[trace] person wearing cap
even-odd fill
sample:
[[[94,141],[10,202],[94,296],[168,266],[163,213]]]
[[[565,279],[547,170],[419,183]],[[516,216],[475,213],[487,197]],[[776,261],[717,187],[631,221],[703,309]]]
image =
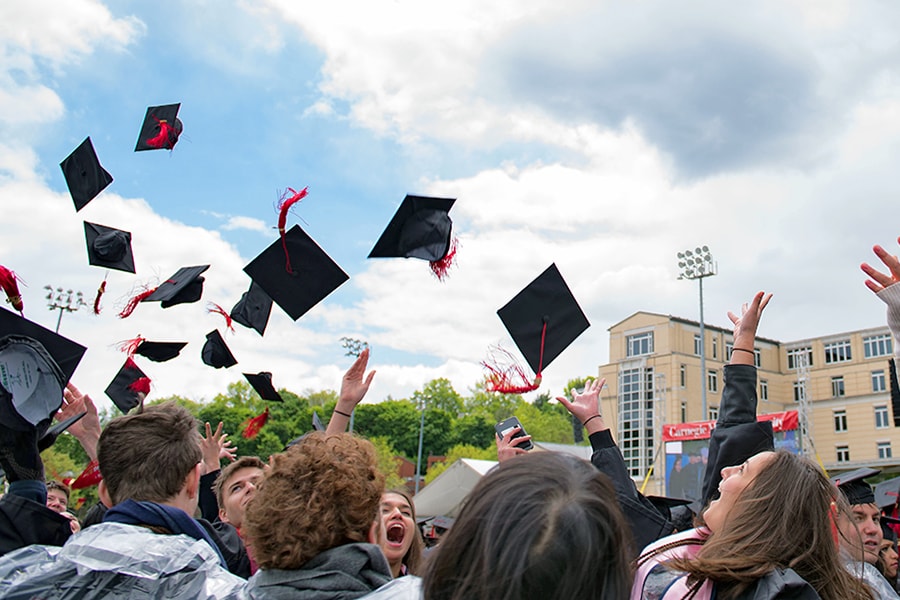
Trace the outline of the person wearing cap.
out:
[[[728,313],[734,325],[734,350],[725,371],[725,386],[716,427],[710,441],[709,466],[704,477],[704,500],[708,503],[699,517],[704,525],[659,540],[645,549],[639,558],[630,599],[674,600],[689,597],[699,600],[744,598],[758,600],[782,598],[862,600],[873,598],[870,589],[845,569],[835,543],[831,517],[838,493],[817,464],[784,450],[775,451],[771,423],[756,421],[756,372],[753,347],[759,320],[771,296],[759,291],[739,315]]]
[[[897,589],[898,579],[898,566],[897,535],[890,527],[887,521],[888,517],[884,517],[881,522],[882,536],[876,567],[892,587],[895,591]],[[895,519],[891,520],[895,522],[899,522]]]
[[[39,546],[24,548],[0,558],[0,596],[5,598],[70,597],[107,592],[131,598],[222,598],[239,591],[246,581],[226,571],[224,560],[212,539],[191,515],[196,511],[202,458],[195,418],[186,410],[172,402],[146,408],[142,413],[115,418],[107,424],[99,439],[98,458],[103,478],[99,485],[99,497],[109,508],[102,522],[73,535],[59,551]]]
[[[349,600],[363,596],[392,580],[390,567],[378,544],[382,520],[379,513],[385,478],[378,469],[376,452],[371,442],[346,433],[332,435],[316,431],[308,434],[296,444],[271,458],[270,465],[254,497],[245,510],[242,531],[260,568],[247,583],[246,596],[253,600],[292,598],[320,599],[337,598]]]

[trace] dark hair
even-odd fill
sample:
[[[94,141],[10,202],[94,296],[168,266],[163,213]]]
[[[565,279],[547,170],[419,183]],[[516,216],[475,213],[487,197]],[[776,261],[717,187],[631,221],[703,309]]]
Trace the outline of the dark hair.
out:
[[[255,456],[242,456],[222,469],[216,479],[213,485],[213,491],[216,497],[217,503],[221,509],[224,505],[224,489],[228,480],[236,472],[241,469],[248,468],[256,468],[261,470],[265,470],[265,463],[259,458]]]
[[[201,462],[200,438],[196,420],[188,410],[172,402],[168,402],[146,408],[143,412],[115,418],[106,426],[100,436],[97,450],[99,467],[112,502],[117,504],[127,499],[156,502],[165,502],[177,495],[184,485],[186,477]]]
[[[70,488],[66,485],[56,480],[52,479],[46,482],[46,488],[48,492],[55,489],[62,491],[65,495],[67,502],[70,498]]]
[[[320,553],[343,544],[366,541],[370,529],[376,522],[380,524],[379,506],[384,487],[384,477],[378,469],[375,449],[372,443],[349,434],[327,435],[323,432],[312,432],[301,441],[284,452],[273,456],[271,468],[267,471],[244,515],[242,533],[252,546],[254,558],[261,568],[295,570]]]
[[[601,598],[613,600],[628,598],[633,576],[629,564],[629,533],[608,478],[586,461],[567,455],[550,452],[532,452],[506,461],[483,477],[468,496],[454,525],[430,556],[423,579],[424,600],[518,600],[522,598],[573,600]]]

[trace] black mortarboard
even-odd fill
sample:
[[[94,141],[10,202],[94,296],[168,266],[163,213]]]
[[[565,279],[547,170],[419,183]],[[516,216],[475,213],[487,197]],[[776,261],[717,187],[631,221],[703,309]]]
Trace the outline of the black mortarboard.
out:
[[[164,342],[142,341],[135,350],[135,353],[155,362],[164,362],[172,359],[178,356],[180,352],[187,344],[186,342]]]
[[[270,315],[273,302],[271,297],[257,284],[251,280],[250,289],[242,294],[241,298],[232,309],[230,315],[234,321],[246,327],[256,330],[260,335],[264,334]]]
[[[85,221],[84,225],[89,264],[127,272],[135,273],[135,267],[131,243],[131,233],[129,232]]]
[[[165,148],[171,150],[177,142],[183,129],[183,125],[177,116],[181,103],[159,106],[151,106],[147,110],[136,145],[135,151],[153,150]]]
[[[275,241],[244,268],[245,272],[295,321],[344,283],[350,277],[296,224],[283,236],[284,248],[280,240]],[[285,247],[291,259],[292,273],[286,270]]]
[[[837,485],[850,505],[865,504],[875,504],[875,496],[872,486],[863,480],[869,477],[879,474],[880,470],[865,467],[861,467],[852,471],[831,477],[831,481]]]
[[[893,416],[893,420],[895,427],[900,426],[900,383],[898,383],[897,365],[896,361],[893,357],[888,359],[889,365],[889,386]]]
[[[452,222],[448,214],[456,199],[407,195],[371,251],[368,258],[390,258],[395,257],[418,258],[430,261],[439,261],[450,251]]]
[[[898,503],[898,495],[900,495],[900,477],[897,477],[877,483],[874,487],[875,504],[881,508],[889,507]]]
[[[590,325],[555,265],[551,264],[547,269],[497,312],[501,320],[534,373],[538,375]]]
[[[269,372],[261,372],[256,374],[246,373],[243,374],[253,388],[263,400],[279,402],[283,402],[283,398],[277,392],[272,383],[272,374]]]
[[[82,411],[82,412],[73,416],[50,427],[42,437],[38,441],[38,448],[41,452],[54,444],[58,436],[86,415],[88,411]]]
[[[201,355],[204,363],[215,368],[228,368],[238,363],[232,354],[218,330],[214,330],[206,335],[207,340],[202,349]]]
[[[89,136],[68,156],[60,163],[67,185],[77,211],[81,209],[94,198],[112,182],[114,178],[101,166]]]
[[[141,370],[132,359],[128,358],[105,390],[106,394],[122,412],[126,413],[143,402],[143,398],[149,393],[150,379]]]
[[[168,308],[177,304],[198,302],[202,295],[204,278],[200,275],[208,269],[209,265],[182,267],[171,277],[160,284],[151,295],[141,300],[145,302],[160,301],[162,308]]]
[[[84,354],[86,348],[18,315],[7,310],[0,310],[0,385],[10,394],[3,397],[9,402],[0,402],[0,420],[9,427],[19,430],[25,430],[46,420],[49,427],[49,418],[58,410],[62,403],[64,389]]]

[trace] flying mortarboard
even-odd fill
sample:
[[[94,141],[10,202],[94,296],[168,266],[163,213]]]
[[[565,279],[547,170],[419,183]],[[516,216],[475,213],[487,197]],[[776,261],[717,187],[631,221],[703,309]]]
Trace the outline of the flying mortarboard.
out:
[[[505,374],[486,364],[491,373],[488,383],[492,391],[511,392],[531,391],[539,386],[543,370],[582,333],[591,326],[554,263],[505,305],[496,312],[531,369],[536,375],[534,383],[523,387],[513,387]]]
[[[84,354],[86,348],[18,315],[7,310],[0,310],[0,368],[0,384],[8,393],[0,404],[0,418],[6,426],[22,431],[38,425],[49,427],[49,420],[62,404],[64,389]]]
[[[831,477],[831,481],[836,484],[847,500],[849,505],[866,504],[875,504],[875,499],[874,491],[871,485],[863,480],[880,473],[880,470],[865,467],[861,467],[852,471]]]
[[[78,212],[113,181],[113,177],[101,166],[89,136],[68,156],[60,163],[69,191]]]
[[[136,348],[135,353],[155,362],[165,362],[179,356],[180,352],[187,344],[186,342],[164,342],[144,341]]]
[[[237,364],[237,362],[218,330],[214,330],[206,335],[207,340],[202,349],[201,353],[202,361],[206,364],[215,368],[227,368]]]
[[[250,289],[243,294],[241,298],[232,309],[230,315],[233,321],[257,331],[260,335],[264,334],[270,315],[273,302],[271,297],[257,284],[251,280]]]
[[[82,418],[87,415],[87,411],[82,411],[82,412],[56,424],[50,427],[42,437],[38,441],[38,448],[41,452],[53,445],[57,438],[61,434]]]
[[[127,272],[135,273],[135,267],[133,254],[131,246],[131,233],[121,230],[85,221],[84,225],[89,264]]]
[[[143,405],[144,398],[149,394],[151,381],[129,356],[104,392],[123,413],[127,413],[136,406]]]
[[[268,247],[245,267],[244,271],[295,321],[344,283],[350,277],[296,224],[286,234],[283,239],[275,242]],[[287,272],[285,264],[285,249],[291,257],[292,272]]]
[[[248,373],[243,374],[253,388],[263,400],[278,402],[283,402],[283,398],[279,394],[272,384],[272,374],[269,372],[261,372],[256,374]]]
[[[183,129],[183,124],[177,116],[181,103],[175,104],[148,107],[134,151],[139,151],[163,149],[173,149]]]
[[[455,252],[455,246],[452,239],[452,221],[448,214],[456,199],[407,195],[371,251],[368,258],[417,258],[429,261],[435,274],[440,280],[445,275]]]
[[[125,307],[119,314],[119,318],[125,318],[129,316],[140,302],[160,301],[163,309],[179,304],[198,302],[202,295],[204,278],[200,275],[208,269],[209,265],[182,267],[172,276],[154,288],[145,290],[131,298]]]

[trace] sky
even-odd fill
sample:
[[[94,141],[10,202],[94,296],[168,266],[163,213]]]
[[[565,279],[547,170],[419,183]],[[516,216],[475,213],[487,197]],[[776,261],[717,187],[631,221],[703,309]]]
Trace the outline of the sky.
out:
[[[101,280],[108,278],[100,316],[86,310],[63,314],[59,332],[89,348],[71,381],[108,407],[103,391],[125,360],[115,344],[140,335],[152,341],[188,341],[180,357],[167,363],[137,362],[153,381],[151,398],[176,394],[207,401],[249,372],[271,371],[275,386],[298,392],[337,388],[350,360],[340,342],[344,336],[367,341],[376,375],[366,401],[407,397],[434,378],[447,377],[463,395],[484,376],[482,362],[496,344],[519,354],[495,312],[551,264],[556,264],[592,326],[544,370],[541,391],[558,395],[569,379],[594,375],[610,354],[608,328],[639,310],[699,319],[698,283],[679,279],[676,252],[707,244],[719,270],[704,282],[704,318],[710,326],[731,326],[727,316],[760,289],[775,293],[758,334],[784,341],[884,325],[884,307],[864,286],[858,263],[871,260],[875,242],[897,251],[900,147],[900,4],[870,0],[722,2],[499,0],[494,2],[421,0],[301,2],[286,0],[178,1],[31,0],[0,4],[0,263],[18,273],[27,318],[53,329],[60,313],[47,309],[44,285],[80,290],[91,303]],[[284,190],[309,186],[309,194],[290,214],[287,225],[299,224],[351,278],[295,323],[276,305],[264,337],[239,325],[224,338],[240,364],[217,371],[199,360],[206,334],[225,322],[205,309],[209,301],[230,309],[250,284],[242,268],[277,238],[277,200]],[[406,194],[457,198],[450,215],[460,247],[455,267],[441,283],[419,259],[365,259]],[[145,302],[126,320],[115,314],[135,289],[164,280],[182,266],[209,264],[202,302],[166,308]],[[88,136],[114,183],[77,213],[58,164]],[[132,232],[137,274],[108,271],[87,263],[83,220]],[[179,102],[184,131],[174,151],[133,152],[146,107]]]

